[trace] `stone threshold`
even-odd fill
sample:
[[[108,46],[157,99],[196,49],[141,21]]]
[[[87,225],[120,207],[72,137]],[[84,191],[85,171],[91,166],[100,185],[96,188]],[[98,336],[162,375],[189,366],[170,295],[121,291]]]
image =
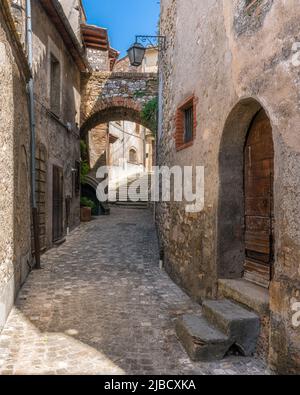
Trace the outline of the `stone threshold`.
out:
[[[54,242],[53,243],[53,247],[56,248],[60,246],[66,242],[66,238],[65,236],[60,239]]]
[[[226,298],[232,300],[245,306],[252,310],[261,316],[269,314],[270,310],[269,295],[269,291],[262,287],[252,283],[244,279],[238,279],[234,280],[230,279],[220,279],[218,282],[218,296],[221,298]]]

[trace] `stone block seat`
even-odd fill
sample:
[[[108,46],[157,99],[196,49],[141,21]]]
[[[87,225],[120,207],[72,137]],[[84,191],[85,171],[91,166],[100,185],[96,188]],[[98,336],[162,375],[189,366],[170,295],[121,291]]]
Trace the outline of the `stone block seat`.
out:
[[[180,317],[176,322],[176,332],[179,339],[183,345],[189,356],[194,361],[200,361],[207,362],[222,359],[234,344],[244,356],[252,356],[255,352],[256,346],[260,331],[260,319],[256,314],[241,306],[227,299],[222,300],[212,300],[203,302],[203,310],[201,316],[187,315]]]
[[[204,361],[208,362],[220,359],[222,359],[228,350],[233,344],[228,336],[209,324],[205,318],[192,315],[185,315],[176,321],[176,332],[184,347],[192,361]]]
[[[225,299],[226,300],[214,301],[205,301],[203,304],[203,314],[206,319],[228,336],[231,340],[240,350],[243,355],[250,356],[255,353],[257,340],[260,332],[260,321],[258,316],[254,312],[249,311],[237,304]]]

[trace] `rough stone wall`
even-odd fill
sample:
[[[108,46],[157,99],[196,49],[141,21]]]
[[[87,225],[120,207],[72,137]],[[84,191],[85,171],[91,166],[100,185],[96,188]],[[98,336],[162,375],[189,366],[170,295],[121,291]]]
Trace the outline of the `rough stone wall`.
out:
[[[292,325],[293,312],[291,306],[299,300],[300,286],[299,260],[300,248],[300,181],[299,94],[300,90],[299,69],[292,62],[295,52],[293,45],[300,40],[298,25],[300,14],[300,5],[297,0],[279,1],[256,1],[252,10],[246,9],[246,0],[225,1],[215,0],[190,1],[162,0],[161,9],[161,34],[167,35],[167,51],[161,54],[160,83],[165,92],[161,99],[162,125],[158,138],[158,160],[160,164],[173,165],[205,165],[205,207],[203,212],[193,216],[186,214],[183,204],[160,204],[157,210],[157,219],[162,247],[164,251],[166,267],[171,276],[198,302],[207,297],[215,297],[217,293],[217,280],[221,271],[225,277],[237,277],[242,270],[241,253],[233,249],[218,255],[220,244],[226,245],[226,237],[233,240],[242,234],[242,221],[237,225],[233,204],[228,209],[228,218],[232,214],[234,225],[228,224],[226,234],[218,232],[221,202],[221,187],[223,172],[218,159],[223,148],[225,124],[235,107],[235,112],[230,121],[233,150],[239,139],[238,132],[245,135],[259,103],[266,111],[272,123],[275,152],[275,217],[276,253],[275,274],[270,291],[271,317],[270,364],[280,372],[300,373],[300,330]],[[181,102],[193,94],[198,98],[196,136],[193,146],[176,153],[174,137],[176,109]],[[242,172],[232,163],[232,177]],[[222,262],[233,261],[231,268],[222,266]],[[230,140],[225,147],[230,150]],[[231,188],[241,188],[238,184]],[[238,127],[243,124],[243,131]]]
[[[109,71],[109,51],[98,50],[96,49],[91,48],[87,48],[87,57],[90,65],[94,71]]]
[[[96,172],[100,166],[105,166],[106,164],[107,137],[108,133],[108,124],[100,124],[90,131],[88,135],[89,159],[89,163],[91,170],[91,175],[96,178]]]
[[[81,110],[82,132],[84,133],[96,126],[98,124],[118,120],[126,120],[136,122],[141,124],[145,123],[141,119],[141,111],[145,103],[157,96],[157,75],[146,73],[141,74],[129,73],[93,72],[93,74],[82,76],[82,103]]]
[[[36,127],[37,145],[45,148],[46,152],[47,183],[46,188],[46,248],[52,247],[53,187],[53,165],[63,168],[64,185],[63,189],[64,207],[63,211],[64,215],[63,223],[64,231],[66,233],[66,216],[65,201],[66,197],[71,197],[70,229],[79,224],[79,213],[80,207],[79,196],[75,194],[72,178],[72,171],[75,167],[75,162],[80,160],[79,130],[80,118],[80,73],[68,51],[60,35],[39,2],[33,2],[33,42],[34,64]],[[50,92],[50,64],[51,54],[60,62],[60,79],[58,83],[60,91],[60,111],[55,114],[51,111]]]
[[[18,63],[12,37],[12,33],[2,12],[4,4],[0,4],[0,11],[0,134],[0,226],[1,230],[0,235],[0,332],[12,307],[18,290],[25,280],[32,262],[31,252],[30,227],[30,139],[26,87],[26,80],[21,68],[17,66]]]

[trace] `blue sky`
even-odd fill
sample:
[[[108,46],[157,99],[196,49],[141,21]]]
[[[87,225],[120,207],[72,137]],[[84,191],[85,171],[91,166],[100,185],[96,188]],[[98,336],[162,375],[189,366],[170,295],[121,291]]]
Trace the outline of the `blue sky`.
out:
[[[157,34],[157,30],[159,14],[159,0],[83,0],[88,19],[88,23],[95,24],[108,29],[111,46],[121,52],[120,57],[126,55],[126,51],[135,39],[135,35],[153,35]]]

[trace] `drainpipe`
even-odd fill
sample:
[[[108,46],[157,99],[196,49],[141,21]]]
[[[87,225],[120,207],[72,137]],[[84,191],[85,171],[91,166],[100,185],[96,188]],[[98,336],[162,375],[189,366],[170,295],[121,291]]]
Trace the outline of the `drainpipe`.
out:
[[[34,97],[33,63],[33,50],[32,27],[32,21],[31,0],[26,0],[26,19],[27,41],[28,61],[31,72],[31,76],[28,85],[29,107],[30,119],[31,141],[31,202],[32,210],[33,232],[34,239],[35,259],[35,269],[41,269],[40,258],[40,252],[39,229],[39,218],[37,205],[36,198],[36,164],[35,155],[36,151],[35,130],[35,120]]]

